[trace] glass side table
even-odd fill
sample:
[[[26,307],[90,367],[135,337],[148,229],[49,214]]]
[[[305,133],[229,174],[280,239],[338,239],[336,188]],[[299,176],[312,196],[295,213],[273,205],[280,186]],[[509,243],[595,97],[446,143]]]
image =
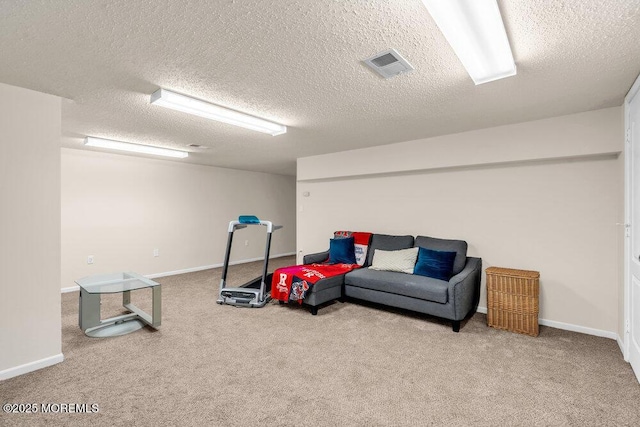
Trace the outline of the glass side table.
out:
[[[117,273],[91,276],[74,281],[80,286],[79,307],[79,326],[84,333],[91,337],[107,337],[123,335],[141,329],[145,324],[157,330],[161,323],[161,285],[136,273],[130,272]],[[130,313],[102,320],[100,318],[100,306],[101,294],[122,293],[123,297],[123,305]],[[150,287],[152,291],[152,314],[149,315],[131,303],[130,296],[131,291]]]

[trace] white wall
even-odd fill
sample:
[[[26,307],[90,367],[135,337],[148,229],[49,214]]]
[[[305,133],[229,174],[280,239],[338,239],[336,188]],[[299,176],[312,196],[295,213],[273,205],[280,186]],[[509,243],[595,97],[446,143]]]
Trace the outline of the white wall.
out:
[[[619,331],[618,295],[622,278],[620,263],[623,229],[623,161],[620,153],[623,147],[622,112],[620,107],[397,144],[300,159],[298,163],[298,218],[297,249],[303,253],[325,250],[332,232],[338,228],[394,234],[417,234],[466,240],[469,244],[469,254],[483,258],[483,267],[496,266],[536,270],[541,272],[540,317],[557,326],[574,328],[614,337]],[[485,277],[483,273],[481,305],[486,307]]]
[[[0,83],[0,351],[0,379],[8,378],[62,361],[61,345],[60,252],[60,145],[61,108],[60,98]]]
[[[252,214],[285,226],[273,234],[271,254],[275,256],[295,252],[295,177],[210,167],[157,159],[150,159],[116,154],[69,149],[62,149],[62,288],[74,286],[74,280],[88,275],[126,270],[148,275],[202,268],[223,263],[228,223],[240,215]],[[263,257],[266,231],[262,226],[236,231],[231,261],[236,261]],[[88,255],[94,255],[94,264],[87,265]],[[155,258],[152,251],[157,248],[160,256]]]

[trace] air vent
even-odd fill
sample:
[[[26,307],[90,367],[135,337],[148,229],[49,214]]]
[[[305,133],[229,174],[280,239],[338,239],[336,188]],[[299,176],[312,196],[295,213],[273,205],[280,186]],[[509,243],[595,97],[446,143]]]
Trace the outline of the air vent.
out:
[[[402,73],[408,72],[414,69],[412,65],[407,62],[395,49],[389,49],[389,50],[379,53],[363,61],[368,66],[384,78],[387,79]]]
[[[187,144],[187,146],[192,148],[199,149],[208,149],[211,147],[205,146],[204,146],[196,144]]]

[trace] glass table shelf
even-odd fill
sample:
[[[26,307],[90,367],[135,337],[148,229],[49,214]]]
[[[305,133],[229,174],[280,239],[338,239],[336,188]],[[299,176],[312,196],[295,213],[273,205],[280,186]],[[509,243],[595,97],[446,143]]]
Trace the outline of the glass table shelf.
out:
[[[157,286],[160,284],[136,273],[130,272],[124,272],[122,273],[115,273],[91,276],[74,281],[88,293],[95,294],[117,293]]]

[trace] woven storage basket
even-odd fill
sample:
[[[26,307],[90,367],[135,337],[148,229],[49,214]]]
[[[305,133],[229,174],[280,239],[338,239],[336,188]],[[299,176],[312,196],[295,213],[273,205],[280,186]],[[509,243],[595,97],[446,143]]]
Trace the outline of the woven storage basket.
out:
[[[539,306],[539,272],[496,267],[486,268],[487,282],[487,321],[489,326],[514,332],[535,336],[539,334],[538,320]]]

